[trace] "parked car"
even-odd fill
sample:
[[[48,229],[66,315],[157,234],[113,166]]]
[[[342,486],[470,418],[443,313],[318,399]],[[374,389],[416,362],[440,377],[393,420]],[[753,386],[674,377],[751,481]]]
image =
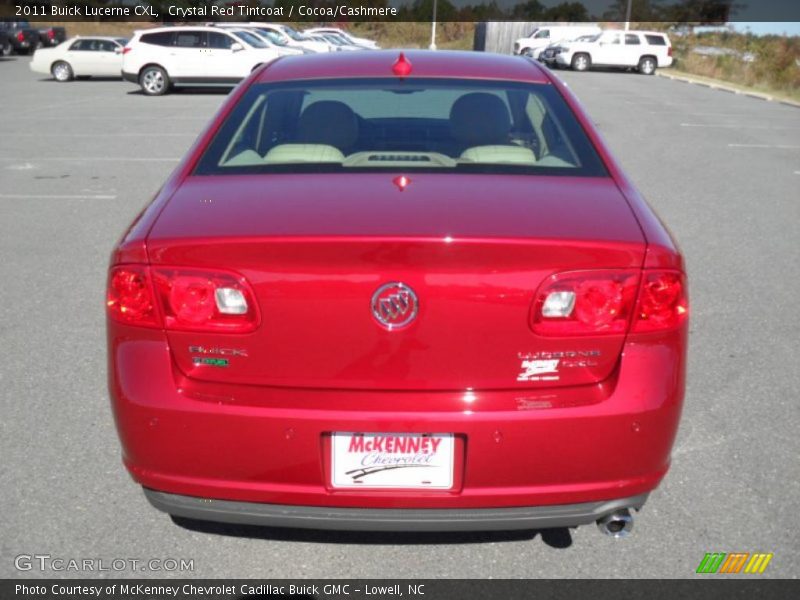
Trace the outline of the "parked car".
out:
[[[573,40],[566,40],[552,44],[540,52],[538,59],[541,62],[552,68],[556,66],[555,56],[563,50],[562,46],[571,42],[593,42],[598,38],[600,34],[593,35],[587,35],[578,37]]]
[[[6,57],[12,54],[13,50],[13,45],[8,32],[4,29],[0,29],[0,56]]]
[[[285,42],[281,43],[279,38],[274,32],[251,25],[247,24],[230,24],[222,22],[220,23],[208,23],[206,25],[234,31],[239,31],[244,30],[252,33],[274,50],[276,51],[279,56],[294,56],[312,52],[303,48],[289,47]]]
[[[279,56],[277,51],[265,45],[251,34],[235,33],[226,29],[182,26],[178,27],[166,27],[137,31],[123,51],[122,76],[128,81],[139,84],[145,95],[162,95],[168,92],[172,86],[184,87],[191,86],[233,86],[262,64],[270,62]]]
[[[11,44],[11,52],[19,54],[29,54],[32,50],[36,48],[39,42],[39,34],[37,30],[30,26],[27,20],[11,21],[6,21],[0,20],[0,30],[4,31],[8,35],[7,39]]]
[[[349,43],[356,46],[360,46],[371,49],[378,49],[379,47],[375,41],[364,38],[354,36],[342,29],[335,27],[317,27],[315,28],[305,29],[302,33],[313,34],[318,33],[329,34],[333,34],[344,37]]]
[[[308,36],[302,34],[290,26],[283,24],[274,24],[253,22],[252,25],[256,25],[261,29],[272,31],[280,40],[284,44],[290,47],[305,49],[317,53],[331,52],[331,48],[329,43],[324,41],[315,40]]]
[[[55,80],[62,82],[70,81],[74,78],[91,77],[121,77],[122,59],[122,52],[128,40],[124,38],[106,37],[83,37],[77,36],[53,48],[40,48],[35,51],[29,66],[32,72],[52,75]]]
[[[597,25],[561,25],[557,26],[544,26],[534,29],[528,37],[521,38],[515,41],[513,52],[518,55],[525,55],[535,59],[538,59],[541,52],[547,47],[552,44],[567,40],[571,40],[581,36],[600,34],[602,30]]]
[[[635,68],[642,74],[653,75],[657,68],[668,67],[672,64],[672,47],[668,36],[662,32],[639,31],[606,31],[592,41],[578,41],[559,45],[562,50],[555,55],[555,65],[571,68],[578,71],[584,71],[594,66],[621,68]]]
[[[595,523],[612,536],[626,535],[637,511],[668,470],[684,394],[688,310],[683,260],[671,237],[614,160],[589,118],[565,84],[537,62],[478,52],[376,51],[320,54],[276,61],[254,72],[231,94],[185,158],[113,251],[109,270],[107,300],[109,387],[125,465],[154,506],[178,517],[279,526],[374,530],[534,529]]]
[[[40,48],[53,47],[59,45],[67,39],[66,34],[66,30],[64,27],[50,26],[45,28],[41,28],[37,30],[39,38],[35,48]]]
[[[365,48],[361,46],[357,46],[352,44],[344,38],[333,35],[335,34],[321,33],[315,34],[305,34],[312,39],[327,43],[332,51],[358,51],[365,50]]]

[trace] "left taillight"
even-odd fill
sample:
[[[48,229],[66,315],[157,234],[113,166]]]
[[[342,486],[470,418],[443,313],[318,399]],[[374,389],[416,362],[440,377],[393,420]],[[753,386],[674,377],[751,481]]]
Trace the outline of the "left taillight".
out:
[[[47,32],[47,37],[52,40],[53,39],[55,38],[55,32],[53,29],[49,29]]]
[[[234,273],[180,268],[132,266],[125,265],[113,268],[110,274],[107,304],[110,317],[129,324],[151,327],[163,327],[168,330],[227,333],[247,333],[256,329],[260,317],[252,290],[244,278]]]
[[[131,47],[127,46],[125,46],[124,48],[123,46],[122,53],[123,55],[126,54],[131,51]]]
[[[125,265],[112,268],[109,274],[107,290],[107,305],[108,315],[115,320],[132,325],[151,327],[160,327],[160,320],[156,311],[155,299],[152,286],[147,268],[142,266]]]
[[[17,33],[16,37],[19,42],[23,42],[25,41],[25,37],[23,32],[21,31]]]

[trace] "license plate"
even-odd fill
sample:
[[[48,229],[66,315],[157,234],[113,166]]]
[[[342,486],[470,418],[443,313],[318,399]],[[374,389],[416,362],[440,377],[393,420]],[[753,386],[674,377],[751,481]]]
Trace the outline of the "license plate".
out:
[[[453,488],[454,452],[453,434],[362,433],[338,432],[332,435],[331,461],[332,485],[336,488],[448,489]]]

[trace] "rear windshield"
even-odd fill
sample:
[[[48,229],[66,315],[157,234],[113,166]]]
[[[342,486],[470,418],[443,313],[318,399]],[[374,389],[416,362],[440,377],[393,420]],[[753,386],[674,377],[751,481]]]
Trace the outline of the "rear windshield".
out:
[[[606,176],[602,162],[565,101],[552,85],[469,80],[391,79],[316,80],[254,85],[247,91],[224,123],[198,164],[196,174],[398,170],[427,170],[487,173],[555,174],[575,176]]]

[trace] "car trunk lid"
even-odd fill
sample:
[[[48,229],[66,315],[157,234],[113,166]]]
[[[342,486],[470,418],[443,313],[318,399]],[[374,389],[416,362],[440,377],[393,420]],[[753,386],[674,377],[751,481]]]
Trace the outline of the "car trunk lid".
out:
[[[152,264],[238,271],[252,284],[262,319],[257,331],[247,334],[168,332],[169,343],[176,363],[188,376],[213,381],[282,386],[364,389],[506,389],[594,383],[607,377],[617,362],[625,336],[619,335],[548,338],[535,335],[529,325],[530,307],[538,286],[554,272],[590,269],[640,269],[645,247],[642,233],[625,200],[610,178],[585,178],[432,174],[410,174],[405,186],[397,185],[395,174],[364,174],[237,176],[191,176],[165,207],[149,236],[148,247]],[[371,300],[377,289],[388,282],[402,282],[416,292],[419,314],[406,328],[392,332],[381,326],[371,310]],[[531,359],[550,371],[546,377],[519,378]],[[202,356],[225,360],[204,362],[195,360]]]

